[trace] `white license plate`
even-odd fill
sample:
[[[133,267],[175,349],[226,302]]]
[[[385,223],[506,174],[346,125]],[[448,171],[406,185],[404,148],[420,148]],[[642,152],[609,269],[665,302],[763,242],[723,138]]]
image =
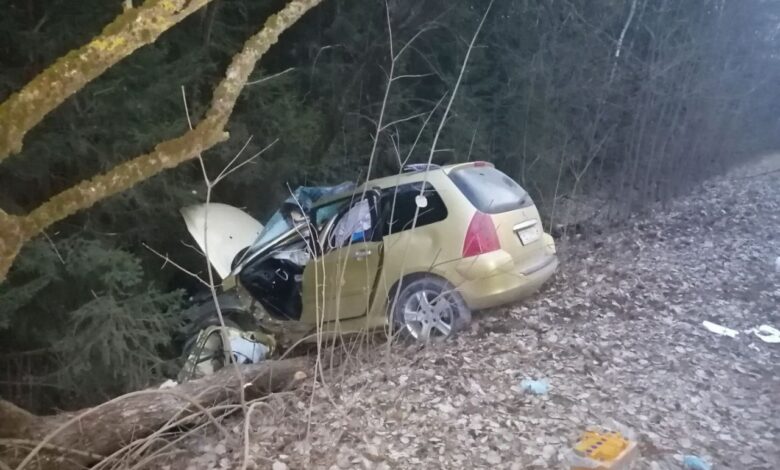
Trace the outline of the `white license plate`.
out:
[[[541,230],[538,224],[533,226],[525,229],[520,230],[516,232],[520,240],[523,245],[527,245],[539,239],[541,234]]]

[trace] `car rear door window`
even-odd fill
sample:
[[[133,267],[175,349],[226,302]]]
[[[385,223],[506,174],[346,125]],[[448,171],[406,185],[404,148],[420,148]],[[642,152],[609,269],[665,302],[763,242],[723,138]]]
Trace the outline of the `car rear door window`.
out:
[[[382,195],[382,213],[386,220],[383,231],[384,236],[410,229],[414,227],[423,227],[446,219],[448,211],[441,197],[430,183],[426,183],[425,189],[422,194],[425,197],[421,201],[425,207],[420,207],[415,225],[414,220],[417,207],[417,198],[423,183],[419,182],[396,186],[384,191]]]
[[[517,183],[505,174],[491,166],[470,166],[454,170],[450,174],[451,179],[466,197],[479,211],[490,214],[506,212],[529,206],[532,202],[527,192]]]

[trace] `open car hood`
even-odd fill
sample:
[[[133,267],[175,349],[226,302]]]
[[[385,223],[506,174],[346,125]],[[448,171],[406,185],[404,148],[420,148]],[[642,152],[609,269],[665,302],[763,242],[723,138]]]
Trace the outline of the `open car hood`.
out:
[[[222,279],[226,278],[231,272],[231,264],[238,252],[252,244],[263,230],[263,225],[245,212],[235,207],[220,203],[211,203],[188,206],[180,210],[189,232],[203,252],[206,252],[206,241],[205,232],[207,227],[208,255],[209,261]],[[208,218],[208,226],[206,227],[206,218]]]

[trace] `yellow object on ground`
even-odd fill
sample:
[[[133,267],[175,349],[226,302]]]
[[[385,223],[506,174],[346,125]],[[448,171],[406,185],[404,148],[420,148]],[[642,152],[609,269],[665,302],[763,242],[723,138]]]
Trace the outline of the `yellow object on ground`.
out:
[[[628,446],[629,441],[617,432],[612,432],[604,434],[589,431],[584,433],[579,442],[575,445],[575,449],[590,458],[602,461],[611,461],[618,457]]]
[[[586,431],[574,447],[575,453],[584,460],[589,460],[588,464],[580,463],[572,466],[571,470],[620,470],[629,468],[636,459],[636,443],[630,440],[618,432],[602,432]]]

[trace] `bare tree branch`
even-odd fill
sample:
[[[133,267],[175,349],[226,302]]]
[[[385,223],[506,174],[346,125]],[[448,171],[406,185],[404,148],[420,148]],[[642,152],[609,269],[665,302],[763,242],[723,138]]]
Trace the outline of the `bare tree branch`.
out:
[[[263,28],[245,42],[243,49],[234,56],[226,71],[225,76],[215,90],[210,107],[206,112],[204,119],[194,128],[180,136],[158,144],[153,151],[116,166],[108,172],[81,182],[57,194],[25,216],[14,216],[0,211],[0,280],[4,279],[14,259],[24,243],[51,225],[106,198],[128,189],[166,169],[173,168],[186,161],[191,159],[228,138],[228,133],[224,131],[237,99],[256,63],[277,41],[280,34],[294,23],[311,8],[323,0],[293,0],[280,11],[267,19]]]
[[[614,59],[610,75],[609,82],[607,82],[611,84],[614,78],[622,48],[625,36],[633,18],[635,13],[637,4],[637,0],[633,0],[630,9],[629,14],[624,25],[622,29],[619,37],[614,55]]]
[[[280,72],[270,75],[264,77],[257,80],[251,81],[246,84],[247,86],[252,85],[259,84],[264,82],[278,77],[295,70],[295,68],[294,67],[290,67]]]

